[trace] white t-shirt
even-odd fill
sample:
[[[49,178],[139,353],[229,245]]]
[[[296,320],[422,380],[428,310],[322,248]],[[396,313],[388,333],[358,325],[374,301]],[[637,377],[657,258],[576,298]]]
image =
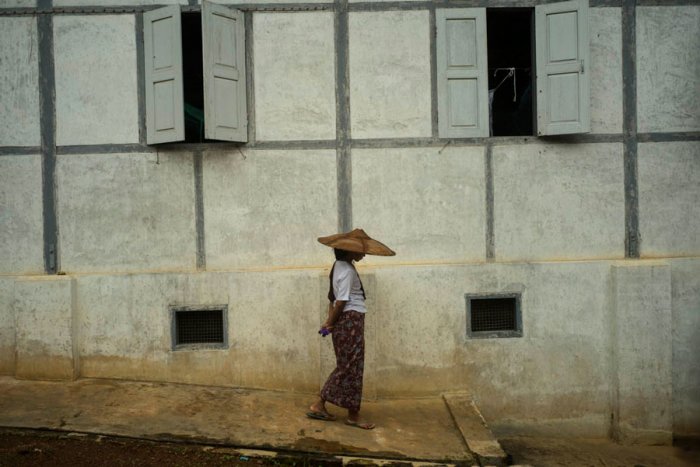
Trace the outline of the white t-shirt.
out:
[[[367,311],[360,281],[358,273],[350,263],[343,261],[336,261],[333,276],[333,289],[336,300],[347,301],[344,311],[349,311],[351,310],[363,313]]]

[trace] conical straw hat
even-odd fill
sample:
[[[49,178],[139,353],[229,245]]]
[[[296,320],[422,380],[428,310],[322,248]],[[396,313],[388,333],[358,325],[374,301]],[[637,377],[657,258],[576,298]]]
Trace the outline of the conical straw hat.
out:
[[[327,246],[348,251],[363,253],[371,255],[388,256],[394,256],[396,253],[388,247],[380,242],[371,238],[361,229],[352,230],[354,231],[323,237],[319,237],[318,241]]]

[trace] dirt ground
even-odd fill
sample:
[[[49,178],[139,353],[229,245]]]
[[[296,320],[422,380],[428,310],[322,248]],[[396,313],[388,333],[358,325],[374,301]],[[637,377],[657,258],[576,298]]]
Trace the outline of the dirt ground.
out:
[[[52,432],[12,430],[0,431],[0,467],[30,466],[35,467],[94,467],[98,466],[181,467],[213,467],[226,466],[243,467],[276,466],[300,467],[312,465],[309,459],[289,457],[290,456],[273,459],[249,456],[230,448],[147,441],[122,438]],[[320,466],[321,461],[312,463]]]
[[[0,467],[31,466],[46,467],[142,466],[146,467],[177,466],[217,467],[222,466],[249,467],[266,466],[295,467],[340,466],[339,461],[285,454],[276,458],[255,457],[230,448],[147,441],[123,438],[32,430],[1,430],[0,435]],[[673,446],[621,446],[605,440],[576,440],[512,437],[499,440],[503,447],[512,457],[512,463],[546,467],[553,466],[576,467],[681,467],[700,466],[700,443],[680,442]]]

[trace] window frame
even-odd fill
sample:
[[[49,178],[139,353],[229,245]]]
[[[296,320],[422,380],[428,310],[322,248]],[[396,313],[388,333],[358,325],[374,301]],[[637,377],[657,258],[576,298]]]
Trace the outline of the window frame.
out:
[[[229,349],[228,324],[228,304],[221,305],[189,305],[185,306],[177,305],[169,305],[169,313],[171,336],[171,350],[175,351],[216,350],[224,350]],[[177,321],[176,317],[178,312],[207,311],[218,311],[220,310],[222,314],[222,333],[223,337],[222,342],[212,343],[193,343],[179,344],[177,341]]]
[[[567,134],[578,134],[590,132],[590,44],[588,0],[571,0],[534,6],[534,60],[532,64],[535,86],[533,90],[533,134],[528,136],[545,136]],[[436,21],[434,34],[436,35],[436,69],[438,102],[438,135],[439,139],[454,138],[488,137],[490,112],[488,104],[488,78],[472,77],[477,80],[476,86],[477,97],[471,100],[479,103],[476,110],[478,126],[468,128],[457,128],[451,124],[450,116],[455,113],[449,94],[446,80],[452,79],[448,75],[447,57],[450,53],[450,41],[456,39],[449,35],[447,21],[456,18],[470,19],[474,21],[476,31],[483,30],[480,42],[478,31],[476,34],[474,55],[477,63],[483,57],[488,55],[488,47],[486,29],[486,6],[475,8],[436,8]],[[566,74],[571,75],[577,73],[578,90],[576,95],[567,100],[574,103],[579,115],[573,124],[555,124],[550,117],[560,110],[564,113],[572,106],[566,106],[566,96],[560,101],[555,100],[544,83],[547,76],[554,76],[551,72],[552,64],[544,62],[545,47],[550,39],[547,35],[546,15],[572,12],[576,11],[577,25],[575,37],[577,50],[576,60],[568,60]],[[471,64],[472,68],[488,72],[487,57],[484,63]],[[467,69],[470,64],[463,64]]]
[[[202,55],[204,59],[203,80],[204,110],[204,134],[207,139],[247,144],[248,122],[245,44],[245,23],[243,11],[203,0],[200,11],[202,26]],[[144,80],[146,108],[146,145],[185,142],[185,120],[182,65],[183,61],[181,15],[188,13],[179,5],[172,5],[145,12],[143,18],[144,56]],[[225,64],[220,57],[216,57],[216,41],[225,39],[227,35],[234,38],[233,64]],[[217,86],[216,80],[223,78],[222,71],[226,68],[235,69],[233,76],[230,72],[226,78],[231,82],[234,75],[236,79],[234,86]],[[236,127],[226,126],[221,118],[238,122]],[[233,115],[222,116],[222,109],[233,109]],[[228,25],[214,17],[224,17],[232,21]],[[171,24],[157,23],[170,18]],[[165,82],[171,83],[169,89]],[[230,105],[221,105],[226,101]]]
[[[518,292],[502,292],[500,293],[469,293],[465,294],[466,308],[466,333],[467,339],[513,338],[523,337],[522,302],[522,293]],[[504,298],[515,298],[515,312],[516,330],[491,331],[472,331],[471,322],[471,301],[475,299],[501,299]]]

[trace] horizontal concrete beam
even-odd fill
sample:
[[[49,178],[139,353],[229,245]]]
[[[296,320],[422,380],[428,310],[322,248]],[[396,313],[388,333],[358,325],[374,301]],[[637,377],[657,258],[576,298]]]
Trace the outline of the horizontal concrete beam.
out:
[[[183,143],[167,144],[155,146],[137,143],[123,144],[101,144],[57,146],[57,155],[82,154],[142,153],[170,151],[224,151],[240,149],[245,150],[275,150],[334,149],[337,144],[335,140],[294,140],[262,141],[243,145],[236,143]],[[624,142],[624,134],[584,134],[542,138],[533,136],[508,136],[484,138],[463,138],[455,139],[425,138],[393,138],[347,139],[348,144],[354,148],[400,148],[423,147],[466,146],[525,144],[539,144],[546,142],[565,144],[604,143]],[[638,142],[669,142],[700,141],[700,132],[655,132],[637,134]],[[0,146],[0,156],[30,154],[40,154],[41,148],[37,146]]]
[[[427,1],[353,2],[347,6],[349,11],[384,11],[429,9],[433,7],[442,8],[486,7],[491,8],[525,8],[550,3],[557,0],[436,0],[435,2]],[[23,7],[0,8],[0,16],[33,16],[37,14],[85,15],[94,14],[130,14],[149,11],[166,5],[105,6],[90,6],[59,7],[47,8]],[[333,3],[252,3],[232,4],[231,7],[244,11],[283,11],[287,12],[322,11],[333,11],[338,7]],[[697,6],[696,0],[637,0],[637,6]],[[621,7],[624,0],[589,0],[590,8]],[[182,5],[181,10],[187,12],[194,12],[202,10],[200,5]]]

